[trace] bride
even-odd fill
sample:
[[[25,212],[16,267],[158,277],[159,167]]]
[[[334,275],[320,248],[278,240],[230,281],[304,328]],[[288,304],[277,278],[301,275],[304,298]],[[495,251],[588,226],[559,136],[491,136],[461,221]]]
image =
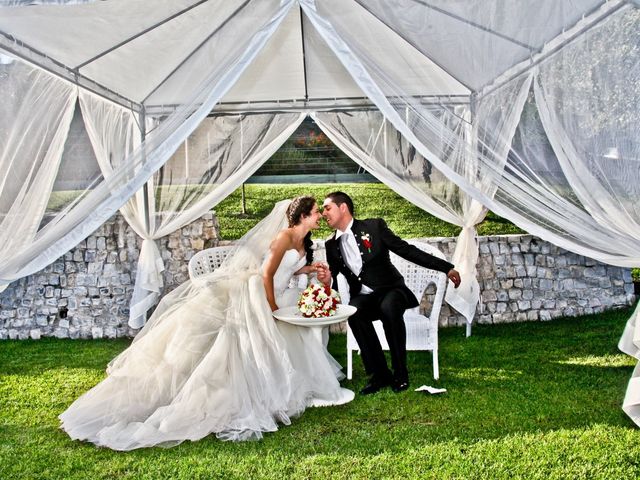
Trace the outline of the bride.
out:
[[[312,197],[304,196],[278,203],[270,214],[241,239],[219,268],[211,273],[185,283],[166,296],[130,346],[109,364],[106,379],[79,398],[60,416],[61,426],[71,438],[89,441],[116,450],[129,450],[157,445],[172,446],[186,440],[195,441],[213,433],[220,439],[237,441],[262,438],[263,433],[278,430],[278,423],[287,425],[307,407],[343,404],[353,400],[353,392],[340,387],[338,380],[344,377],[338,364],[311,330],[274,320],[271,312],[280,307],[294,305],[301,289],[288,287],[295,274],[314,272],[321,264],[312,264],[311,230],[317,228],[320,217],[317,204]]]

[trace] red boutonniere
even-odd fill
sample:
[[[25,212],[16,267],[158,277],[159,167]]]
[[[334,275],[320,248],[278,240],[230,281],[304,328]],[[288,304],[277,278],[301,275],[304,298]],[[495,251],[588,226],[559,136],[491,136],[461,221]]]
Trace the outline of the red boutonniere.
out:
[[[364,247],[367,249],[368,253],[371,253],[372,244],[370,239],[370,235],[368,233],[362,232],[361,233],[361,239]]]

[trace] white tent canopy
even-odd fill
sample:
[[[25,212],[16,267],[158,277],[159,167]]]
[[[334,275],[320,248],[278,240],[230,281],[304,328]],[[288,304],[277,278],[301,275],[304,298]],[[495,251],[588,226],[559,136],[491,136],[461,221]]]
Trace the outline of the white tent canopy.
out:
[[[528,231],[568,249],[614,265],[640,266],[640,155],[637,114],[640,109],[640,16],[636,0],[521,0],[513,3],[495,0],[159,0],[59,1],[9,1],[0,11],[0,90],[3,96],[0,125],[0,284],[7,284],[44,267],[78,243],[120,208],[136,232],[144,239],[130,321],[136,326],[161,292],[162,261],[153,240],[185,224],[213,206],[261,166],[308,113],[355,160],[410,201],[463,229],[452,261],[461,268],[464,284],[446,299],[471,322],[477,302],[475,226],[490,208]],[[77,102],[95,153],[96,168],[77,171],[73,194],[53,191],[58,176],[68,174],[62,154]],[[640,331],[633,317],[625,335],[624,350],[639,357]],[[637,401],[631,399],[627,410],[638,422]]]

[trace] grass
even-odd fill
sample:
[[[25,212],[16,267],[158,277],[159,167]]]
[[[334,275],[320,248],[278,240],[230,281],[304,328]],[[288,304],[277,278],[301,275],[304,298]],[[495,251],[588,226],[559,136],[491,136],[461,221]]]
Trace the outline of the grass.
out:
[[[393,231],[403,238],[436,237],[444,237],[457,236],[461,230],[458,226],[447,223],[429,214],[407,201],[383,184],[306,184],[284,185],[259,185],[250,184],[245,186],[247,216],[241,216],[241,190],[238,189],[214,208],[220,223],[221,235],[226,241],[240,238],[261,219],[267,215],[277,201],[305,194],[315,196],[321,204],[326,193],[337,190],[344,191],[353,197],[357,218],[383,217]],[[489,212],[486,220],[478,228],[478,235],[515,234],[524,232],[508,221]],[[329,235],[331,231],[323,222],[323,227],[314,233],[314,238],[323,238]]]
[[[0,341],[0,479],[203,478],[468,478],[481,479],[542,478],[546,479],[583,478],[629,479],[640,477],[640,432],[619,408],[635,361],[615,349],[630,309],[588,317],[559,320],[548,323],[525,323],[474,327],[474,335],[466,340],[460,327],[440,331],[441,380],[432,380],[429,353],[409,352],[413,386],[428,384],[449,389],[441,396],[428,396],[411,391],[395,395],[388,390],[369,397],[360,397],[345,406],[306,410],[302,417],[259,442],[229,444],[210,438],[169,449],[156,448],[120,453],[70,440],[58,427],[57,417],[74,399],[102,379],[107,362],[129,344],[129,340],[61,340],[48,338],[37,341]],[[345,337],[337,334],[331,338],[330,351],[345,365]],[[356,390],[363,385],[364,376],[359,358],[355,360],[354,381],[343,384]]]

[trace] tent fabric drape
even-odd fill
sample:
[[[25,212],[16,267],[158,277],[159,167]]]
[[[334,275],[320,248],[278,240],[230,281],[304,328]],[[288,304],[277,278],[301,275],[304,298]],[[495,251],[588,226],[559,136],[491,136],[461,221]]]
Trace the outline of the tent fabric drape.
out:
[[[508,218],[526,230],[568,249],[604,262],[625,266],[640,265],[640,259],[637,254],[638,240],[619,234],[615,242],[611,241],[612,230],[601,224],[580,204],[576,204],[571,189],[561,195],[544,181],[537,164],[541,160],[528,158],[526,164],[519,155],[513,155],[504,163],[505,146],[511,143],[509,136],[497,137],[500,133],[514,128],[500,129],[497,133],[483,129],[476,134],[476,144],[467,142],[465,155],[454,148],[441,149],[432,139],[436,137],[448,147],[459,145],[458,135],[412,95],[400,90],[390,74],[383,69],[375,56],[360,39],[347,28],[348,15],[335,18],[331,2],[322,2],[322,10],[309,0],[301,2],[305,12],[357,83],[383,114],[416,148],[424,157],[468,194],[497,213]],[[603,40],[610,31],[616,28],[617,19],[627,18],[619,27],[624,29],[618,35],[633,35],[632,25],[637,25],[637,9],[623,8],[584,34],[585,36],[600,35]],[[509,82],[501,89],[509,94],[502,98],[502,105],[525,98],[527,79],[530,73],[526,72]],[[590,58],[588,37],[581,45],[570,44],[593,62],[616,61],[609,58]],[[551,62],[577,54],[566,47],[542,62]],[[483,178],[483,185],[491,185],[487,190],[469,180],[470,174]],[[461,157],[475,159],[477,167],[470,171],[468,164],[458,161]],[[627,105],[631,111],[636,105],[632,99]],[[598,98],[597,84],[590,91]],[[383,92],[395,89],[393,98]],[[445,156],[437,155],[444,150]],[[514,84],[517,88],[506,88]],[[614,79],[600,78],[605,81]],[[504,112],[499,115],[506,118]]]
[[[138,191],[120,210],[127,222],[143,240],[138,261],[130,309],[129,326],[139,329],[144,323],[146,311],[155,305],[162,291],[164,263],[155,241],[186,225],[202,215],[236,188],[282,145],[304,118],[300,113],[220,116],[204,119],[178,150],[147,183],[147,189]],[[130,111],[101,100],[92,94],[81,93],[80,98],[88,133],[104,177],[108,179],[142,140],[136,120]],[[148,129],[153,128],[153,122],[149,122]]]
[[[149,189],[149,227],[143,230],[143,246],[138,263],[136,286],[131,305],[129,325],[135,328],[142,326],[144,313],[155,304],[161,292],[163,262],[155,241],[188,224],[201,216],[239,187],[247,179],[288,139],[306,116],[300,113],[262,114],[225,116],[206,118],[161,169],[152,176]],[[138,226],[144,227],[138,214]]]
[[[314,120],[334,143],[360,165],[400,195],[421,208],[450,223],[465,227],[465,214],[462,207],[469,198],[452,183],[448,181],[421,156],[377,110],[364,112],[318,112],[313,115]],[[462,242],[459,236],[457,246],[464,245],[464,251],[458,247],[456,252],[458,257],[455,264],[465,282],[459,289],[448,289],[451,293],[448,302],[463,314],[469,323],[472,321],[479,298],[479,288],[475,272],[478,248],[474,241],[473,226],[480,212],[472,212],[471,227],[463,228],[461,236],[471,240]],[[462,262],[464,257],[472,258],[471,262]]]
[[[210,70],[193,92],[191,100],[163,119],[156,129],[147,136],[146,141],[133,151],[122,164],[108,179],[97,181],[93,188],[79,193],[71,210],[65,209],[36,234],[35,241],[28,247],[15,254],[3,264],[0,282],[5,284],[41,269],[67,251],[87,236],[107,219],[136,192],[140,189],[150,176],[164,164],[183,141],[200,123],[222,96],[227,92],[273,34],[294,2],[260,2],[260,7],[247,16],[241,24],[229,22],[222,28],[233,29],[243,25],[242,38],[232,49],[225,52],[219,63],[209,65]],[[47,117],[33,117],[32,121],[36,123]],[[74,109],[69,106],[69,122]],[[40,138],[32,137],[31,142],[39,142]],[[52,75],[42,72],[46,77]],[[11,132],[12,126],[7,131]]]
[[[58,171],[68,130],[73,116],[77,94],[73,86],[19,61],[12,61],[0,66],[3,73],[0,77],[0,88],[3,93],[3,113],[0,120],[0,279],[11,278],[10,261],[17,256],[22,257],[32,246],[43,219]],[[7,287],[9,280],[0,282],[0,291]]]

